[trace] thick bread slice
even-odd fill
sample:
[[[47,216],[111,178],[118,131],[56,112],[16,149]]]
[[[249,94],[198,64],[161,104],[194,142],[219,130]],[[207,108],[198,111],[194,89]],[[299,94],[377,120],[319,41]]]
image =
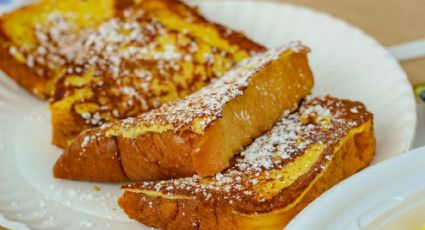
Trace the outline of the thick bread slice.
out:
[[[340,181],[368,165],[374,156],[375,144],[372,116],[361,103],[326,97],[309,100],[300,107],[299,111],[284,118],[269,132],[258,138],[235,158],[230,168],[212,177],[202,178],[196,176],[164,181],[142,182],[124,186],[125,193],[119,200],[119,204],[130,217],[147,225],[167,229],[281,229],[304,207],[322,193]]]
[[[76,0],[68,1],[46,0],[41,0],[36,3],[22,8],[7,14],[0,16],[0,69],[2,70],[24,88],[39,98],[47,99],[52,93],[54,83],[67,67],[80,46],[77,45],[81,40],[86,31],[97,26],[101,22],[111,17],[121,8],[124,3],[122,1],[108,0],[99,1],[95,0]]]
[[[296,42],[281,48],[256,55],[242,62],[223,76],[208,86],[182,100],[178,100],[134,118],[114,123],[110,125],[90,130],[76,138],[57,162],[54,169],[55,176],[59,178],[102,181],[145,180],[182,177],[195,174],[206,176],[219,172],[229,166],[229,161],[238,151],[264,132],[270,129],[285,111],[289,112],[296,109],[301,99],[310,94],[313,84],[313,78],[307,62],[307,48]],[[112,162],[117,171],[111,171]],[[109,159],[104,162],[100,159]]]
[[[74,66],[67,69],[67,73],[57,81],[55,94],[51,103],[53,136],[53,143],[61,147],[66,147],[71,140],[87,128],[100,126],[105,123],[136,116],[159,106],[165,103],[185,96],[198,90],[226,72],[238,62],[254,53],[266,50],[241,34],[204,19],[196,10],[176,0],[141,0],[125,10],[120,14],[102,23],[85,41]]]

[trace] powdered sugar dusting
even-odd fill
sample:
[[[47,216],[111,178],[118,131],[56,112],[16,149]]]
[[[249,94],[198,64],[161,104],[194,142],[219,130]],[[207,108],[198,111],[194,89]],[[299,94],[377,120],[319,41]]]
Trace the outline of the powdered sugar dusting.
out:
[[[148,127],[154,125],[171,125],[175,131],[179,130],[185,127],[189,127],[194,131],[199,130],[203,131],[210,123],[221,116],[224,105],[230,101],[243,94],[244,90],[248,85],[250,80],[258,71],[290,49],[294,47],[304,47],[299,42],[295,42],[280,48],[263,53],[257,54],[250,58],[244,60],[220,78],[216,80],[210,85],[187,97],[162,106],[160,108],[141,115],[132,122],[120,123],[110,128],[114,133],[117,129],[128,130],[141,126]],[[117,131],[118,134],[124,131]]]
[[[158,7],[158,10],[146,12],[143,4],[131,6],[99,24],[89,28],[82,28],[77,13],[54,11],[47,13],[46,20],[36,25],[33,32],[36,44],[19,47],[9,46],[9,53],[32,69],[38,77],[56,81],[59,73],[64,73],[58,81],[52,103],[72,98],[83,89],[87,89],[83,96],[79,95],[77,100],[70,102],[72,107],[85,108],[90,109],[69,109],[85,120],[87,125],[98,126],[116,120],[134,116],[160,106],[168,101],[183,97],[210,83],[210,81],[220,76],[239,61],[262,49],[259,45],[240,45],[226,38],[222,38],[229,47],[222,46],[223,42],[199,36],[186,29],[175,29],[178,19],[169,26],[161,17],[162,13],[172,14],[172,4],[164,3],[164,7]],[[220,30],[207,21],[200,23],[203,19],[190,9],[182,7],[181,10],[191,11],[191,16],[200,20],[193,20],[193,28],[210,27],[212,32]],[[35,88],[33,93],[48,93]],[[184,22],[187,16],[179,15]]]
[[[184,96],[197,90],[222,74],[242,59],[249,56],[251,50],[245,50],[236,44],[232,44],[231,48],[223,48],[215,47],[215,41],[207,42],[193,34],[170,27],[153,12],[146,11],[141,7],[131,7],[123,11],[122,15],[111,18],[100,24],[97,28],[92,30],[81,39],[78,55],[72,55],[72,64],[67,69],[67,74],[58,84],[58,88],[62,89],[55,97],[55,102],[72,97],[74,93],[82,88],[89,89],[92,93],[86,93],[84,98],[72,102],[72,107],[91,108],[87,111],[75,110],[76,113],[86,120],[86,124],[97,126],[116,120],[135,116],[152,109],[157,108],[164,103]],[[82,115],[85,113],[91,113],[89,119]],[[99,119],[91,119],[98,113]],[[167,6],[160,9],[167,12]]]
[[[297,112],[290,114],[285,114],[282,118],[269,132],[258,138],[235,158],[230,168],[209,178],[202,179],[198,176],[164,181],[138,183],[127,186],[127,188],[137,188],[160,191],[167,195],[180,194],[195,196],[199,199],[206,200],[213,198],[226,201],[230,204],[239,203],[254,199],[257,204],[267,201],[261,195],[256,195],[258,190],[253,187],[267,185],[267,181],[271,179],[271,170],[283,168],[303,153],[310,145],[320,143],[332,147],[353,128],[372,118],[370,113],[365,110],[364,106],[359,103],[344,101],[329,97],[311,99],[304,103]],[[324,151],[317,154],[324,154],[322,160],[324,162],[332,160],[332,151]],[[324,119],[304,120],[307,116],[318,116]],[[321,163],[319,167],[312,169],[317,173],[325,169]],[[286,178],[276,175],[273,180],[285,180]],[[352,108],[357,108],[357,113],[351,112]]]
[[[47,16],[43,25],[39,24],[36,24],[34,30],[34,35],[38,44],[34,47],[28,46],[17,47],[11,46],[8,51],[14,56],[21,54],[25,57],[27,66],[32,69],[34,69],[35,74],[40,77],[48,78],[53,77],[53,71],[70,64],[75,60],[83,48],[83,43],[92,30],[88,28],[77,30],[78,26],[76,24],[76,14],[69,12],[65,13],[57,11],[52,11]]]

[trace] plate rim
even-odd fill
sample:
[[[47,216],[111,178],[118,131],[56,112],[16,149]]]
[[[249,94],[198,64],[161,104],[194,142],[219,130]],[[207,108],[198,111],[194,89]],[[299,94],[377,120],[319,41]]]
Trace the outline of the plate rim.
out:
[[[201,0],[183,0],[190,4],[196,4],[202,2],[212,2],[216,3],[231,2],[238,3],[245,2],[249,2],[253,4],[260,4],[283,5],[287,7],[297,8],[296,9],[325,17],[329,20],[335,21],[341,23],[345,26],[357,32],[363,37],[373,43],[375,47],[388,54],[387,56],[388,60],[393,62],[393,65],[399,73],[398,74],[407,85],[410,85],[408,78],[406,73],[399,63],[379,41],[369,34],[362,29],[350,23],[344,19],[334,16],[326,12],[318,10],[308,6],[284,2],[278,2],[271,0]],[[414,142],[417,131],[418,118],[417,117],[417,111],[413,89],[409,87],[410,100],[413,106],[409,106],[412,110],[410,120],[413,127],[412,131],[410,133],[410,139],[408,145],[404,151],[399,155],[391,157],[390,161],[396,158],[403,156],[407,152],[414,146]],[[4,227],[15,229],[29,229],[25,223],[7,219],[0,211],[0,224]],[[381,163],[377,163],[379,165],[389,160],[386,160]],[[27,2],[29,3],[32,1],[30,0]],[[27,4],[20,5],[20,7]]]

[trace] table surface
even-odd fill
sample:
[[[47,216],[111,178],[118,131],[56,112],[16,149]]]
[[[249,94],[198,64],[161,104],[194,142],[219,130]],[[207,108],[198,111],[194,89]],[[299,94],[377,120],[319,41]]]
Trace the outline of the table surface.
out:
[[[424,30],[425,15],[423,11],[425,8],[425,0],[408,0],[404,1],[396,0],[358,0],[354,1],[350,0],[328,0],[324,1],[312,0],[273,0],[277,2],[286,2],[306,6],[318,10],[326,12],[334,16],[341,18],[354,25],[362,29],[374,37],[385,46],[389,46],[419,39],[425,38],[425,28]],[[425,81],[425,58],[407,61],[401,63],[407,73],[409,78],[413,83]],[[0,230],[5,229],[0,226]]]
[[[306,6],[318,10],[326,12],[334,16],[341,18],[354,25],[360,28],[377,39],[381,43],[386,46],[390,46],[419,39],[425,39],[425,14],[423,11],[425,8],[425,0],[407,0],[403,1],[397,0],[339,0],[328,0],[324,1],[312,0],[273,0],[277,2],[286,2]],[[406,61],[401,63],[412,83],[425,81],[425,58],[415,59],[417,60]]]

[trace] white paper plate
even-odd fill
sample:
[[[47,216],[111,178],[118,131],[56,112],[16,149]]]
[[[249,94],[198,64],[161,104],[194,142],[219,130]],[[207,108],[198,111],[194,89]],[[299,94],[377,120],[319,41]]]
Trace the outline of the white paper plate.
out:
[[[395,230],[400,229],[421,229],[425,222],[425,146],[405,154],[383,162],[368,168],[360,173],[346,180],[329,191],[319,198],[305,209],[287,226],[286,230],[318,229],[337,230],[343,229],[348,230],[352,230],[365,229],[369,230],[376,229]]]
[[[321,13],[295,6],[267,2],[215,1],[199,1],[201,11],[209,18],[242,31],[254,39],[270,47],[275,47],[292,40],[300,40],[309,45],[313,50],[310,56],[310,62],[316,77],[315,95],[331,94],[339,97],[360,100],[375,114],[375,124],[378,141],[377,161],[392,157],[409,149],[412,143],[416,121],[415,106],[412,91],[405,75],[398,64],[381,45],[364,33],[342,21]],[[141,225],[128,219],[116,204],[116,199],[121,193],[119,184],[107,184],[76,182],[52,179],[51,168],[61,151],[50,144],[50,117],[46,103],[35,99],[16,86],[11,80],[2,75],[0,81],[0,211],[6,220],[23,223],[30,228],[53,228],[70,229],[93,228],[101,229],[140,228]],[[100,186],[101,191],[94,192],[94,185]]]

